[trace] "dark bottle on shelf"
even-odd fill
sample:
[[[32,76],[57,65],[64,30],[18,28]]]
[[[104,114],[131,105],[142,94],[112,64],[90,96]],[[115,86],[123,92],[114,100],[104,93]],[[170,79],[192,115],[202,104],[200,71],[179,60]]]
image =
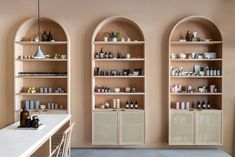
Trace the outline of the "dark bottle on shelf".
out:
[[[207,103],[207,109],[211,109],[211,106],[209,100]]]
[[[45,30],[42,35],[42,41],[48,41],[48,36]]]
[[[109,52],[109,58],[113,58],[113,56],[111,52]]]
[[[136,109],[138,109],[138,104],[136,100],[134,107]]]
[[[26,106],[25,108],[24,106],[23,111],[21,111],[20,116],[20,125],[21,127],[25,127],[26,125],[25,124],[26,120],[29,115],[29,113],[26,109]]]
[[[186,38],[186,41],[191,41],[192,39],[191,38],[190,31],[187,31],[185,38]]]
[[[51,31],[49,31],[48,37],[48,41],[52,41],[53,39],[53,37]]]
[[[99,54],[99,58],[103,59],[104,58],[105,58],[103,50],[103,49],[102,47]]]
[[[132,109],[134,109],[134,105],[132,101],[131,100],[130,107]]]
[[[129,102],[127,100],[125,107],[127,109],[129,109],[130,105],[129,107]]]
[[[197,109],[201,109],[201,104],[199,100],[197,104]]]
[[[204,100],[202,103],[202,109],[207,109],[207,105]]]

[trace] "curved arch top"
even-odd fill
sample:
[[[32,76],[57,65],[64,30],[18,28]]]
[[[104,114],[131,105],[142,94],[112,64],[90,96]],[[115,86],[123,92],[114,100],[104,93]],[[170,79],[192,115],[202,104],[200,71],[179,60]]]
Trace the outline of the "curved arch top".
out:
[[[200,37],[207,39],[210,39],[214,41],[222,41],[222,36],[217,26],[209,19],[202,16],[191,16],[184,18],[177,23],[173,28],[170,34],[169,41],[178,41],[183,34],[186,34],[187,31],[196,31]]]
[[[40,19],[41,33],[43,33],[45,26],[43,25],[47,25],[46,30],[50,29],[54,31],[56,31],[54,38],[57,40],[55,41],[66,41],[69,43],[70,43],[70,39],[67,30],[55,20],[50,18],[43,17],[41,18]],[[18,29],[15,36],[15,41],[20,41],[22,37],[28,36],[29,37],[36,36],[35,31],[36,28],[37,30],[37,24],[38,22],[37,17],[33,17],[23,22]]]
[[[117,16],[113,16],[105,19],[98,25],[93,33],[92,37],[92,41],[96,41],[101,40],[105,32],[111,31],[113,30],[111,29],[120,31],[120,32],[134,40],[144,41],[144,35],[141,29],[140,28],[134,21],[127,17]],[[121,32],[123,27],[125,27],[125,30],[129,30],[131,31]],[[101,34],[98,34],[102,32],[102,36]]]

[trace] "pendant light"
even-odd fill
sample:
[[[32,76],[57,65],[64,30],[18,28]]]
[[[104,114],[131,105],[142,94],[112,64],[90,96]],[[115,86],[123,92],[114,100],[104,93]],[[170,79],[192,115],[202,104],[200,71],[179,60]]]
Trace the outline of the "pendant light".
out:
[[[37,49],[33,57],[35,59],[44,59],[45,57],[45,56],[40,47],[40,0],[38,0],[38,20],[37,18],[38,22],[38,27],[37,42]]]

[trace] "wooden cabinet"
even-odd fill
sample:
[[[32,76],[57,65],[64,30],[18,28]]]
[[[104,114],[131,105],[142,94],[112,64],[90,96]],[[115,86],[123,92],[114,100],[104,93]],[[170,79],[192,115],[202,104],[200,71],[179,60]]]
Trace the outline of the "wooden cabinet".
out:
[[[43,59],[38,59],[32,58],[37,49],[37,43],[35,39],[37,32],[37,18],[31,18],[22,24],[19,28],[15,36],[14,47],[14,105],[15,121],[19,120],[19,113],[25,105],[32,114],[49,113],[70,113],[70,42],[68,34],[65,28],[53,20],[46,18],[41,18],[40,21],[41,30],[41,34],[45,31],[48,33],[50,30],[54,40],[50,41],[40,41],[40,46],[47,58]],[[40,105],[45,105],[45,110],[40,110]],[[30,101],[31,104],[29,108],[29,102]]]
[[[145,136],[145,116],[143,111],[136,112],[128,111],[122,111],[119,113],[120,117],[119,125],[120,135],[120,144],[123,145],[129,145],[144,144]]]
[[[143,34],[138,25],[130,19],[125,17],[114,16],[104,20],[98,25],[93,34],[91,44],[91,69],[91,92],[92,112],[95,112],[99,110],[108,112],[113,109],[118,111],[127,110],[134,113],[124,114],[122,119],[118,119],[118,126],[120,124],[123,138],[121,142],[115,143],[120,145],[125,144],[136,144],[143,143],[144,125],[144,118],[134,120],[135,113],[143,112],[144,116],[145,108],[145,42]],[[131,134],[128,132],[135,128],[139,127],[137,122],[142,125],[138,133]],[[96,121],[93,121],[93,127],[96,127]],[[95,139],[94,138],[92,144],[96,144]],[[97,132],[92,134],[97,134],[96,138],[99,138]],[[120,34],[117,37],[116,34]],[[121,118],[122,114],[119,114]],[[111,34],[115,36],[110,36]]]
[[[169,144],[172,145],[186,145],[184,144],[190,145],[194,144],[194,112],[182,111],[171,111],[170,116],[170,122],[169,129],[170,131],[169,136],[170,134],[169,140]]]
[[[177,23],[171,32],[169,40],[169,49],[168,60],[169,65],[168,78],[169,82],[168,87],[168,98],[169,120],[169,145],[220,145],[222,142],[222,116],[223,106],[222,102],[223,92],[223,43],[221,33],[215,24],[208,19],[200,16],[191,16],[183,19]]]
[[[93,117],[92,122],[92,144],[99,145],[116,145],[118,141],[118,115],[117,111],[108,111],[104,112],[100,111],[101,112],[97,111],[98,112],[93,112],[92,117]]]
[[[222,112],[220,111],[201,111],[197,112],[196,113],[195,117],[196,125],[196,144],[201,145],[221,145],[222,143]]]
[[[95,145],[133,145],[144,144],[145,134],[145,115],[144,111],[137,111],[111,110],[109,111],[93,111],[92,119],[92,144]]]
[[[185,111],[173,110],[175,111],[171,111],[170,115],[169,136],[169,144],[172,145],[221,145],[222,143],[222,111],[215,110],[205,111]]]

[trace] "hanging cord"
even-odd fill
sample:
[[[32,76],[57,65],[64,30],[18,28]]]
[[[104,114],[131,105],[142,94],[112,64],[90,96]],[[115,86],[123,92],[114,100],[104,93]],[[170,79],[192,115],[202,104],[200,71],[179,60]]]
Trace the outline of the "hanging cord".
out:
[[[40,43],[39,45],[40,41],[40,0],[38,0],[38,46],[40,46]]]

